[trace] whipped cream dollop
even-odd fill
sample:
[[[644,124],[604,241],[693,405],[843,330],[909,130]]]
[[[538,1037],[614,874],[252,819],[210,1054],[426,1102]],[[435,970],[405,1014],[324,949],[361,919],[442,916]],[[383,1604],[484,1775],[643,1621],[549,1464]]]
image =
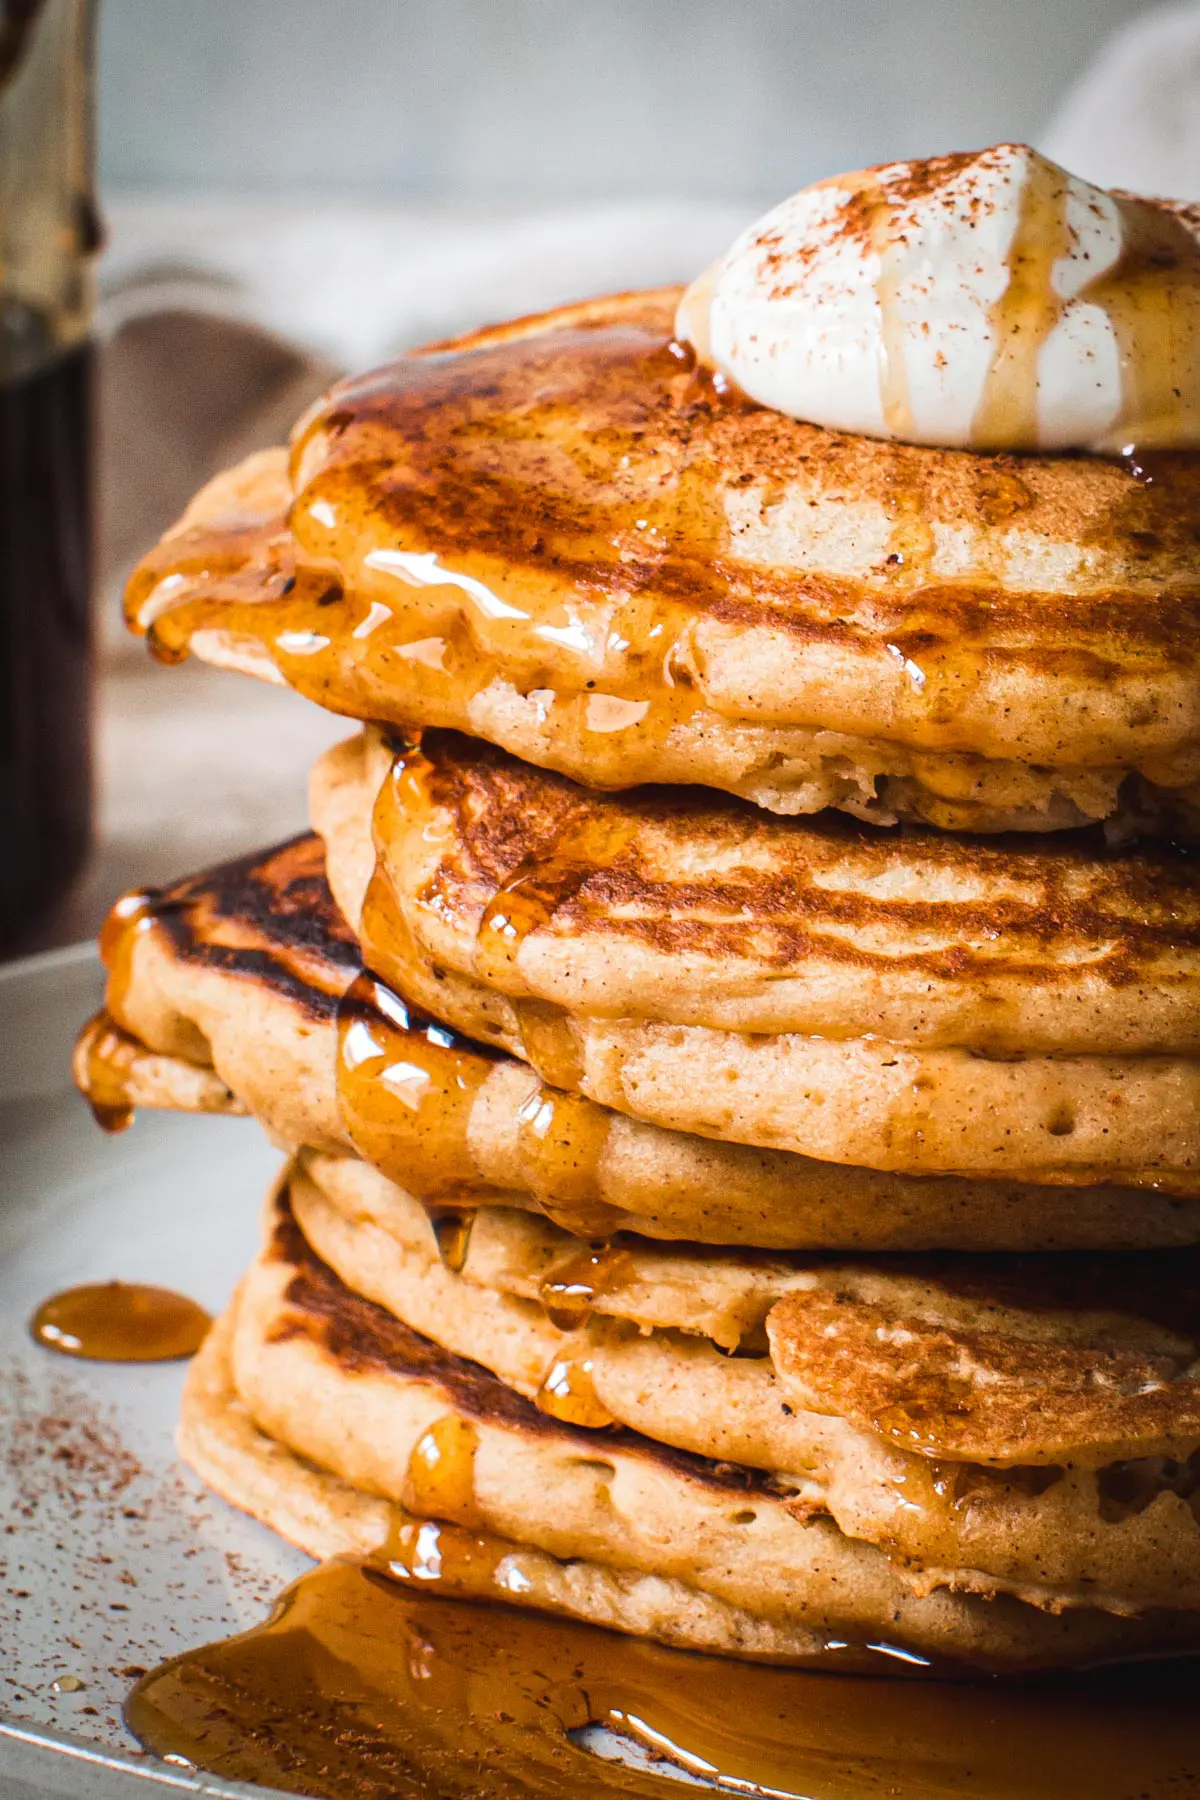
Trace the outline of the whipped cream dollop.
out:
[[[820,182],[796,193],[754,225],[685,292],[676,328],[706,363],[764,406],[828,428],[947,448],[1025,451],[1082,449],[1108,453],[1200,447],[1200,210],[1106,191],[1071,175],[1027,146],[1004,144],[974,153],[890,164]]]

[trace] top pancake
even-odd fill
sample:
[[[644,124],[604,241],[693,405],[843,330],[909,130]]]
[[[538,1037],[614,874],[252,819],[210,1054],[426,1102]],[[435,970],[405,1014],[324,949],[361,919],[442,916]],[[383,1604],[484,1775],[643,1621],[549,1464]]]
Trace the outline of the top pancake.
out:
[[[335,387],[297,428],[289,463],[268,455],[214,482],[133,577],[129,618],[167,656],[196,653],[281,681],[348,716],[459,727],[600,788],[655,779],[723,787],[780,811],[811,812],[832,804],[880,820],[913,815],[950,828],[1056,827],[1182,801],[1199,778],[1200,456],[1166,458],[1149,486],[1103,459],[995,456],[917,448],[825,432],[721,391],[671,338],[674,290],[602,300],[483,332]]]

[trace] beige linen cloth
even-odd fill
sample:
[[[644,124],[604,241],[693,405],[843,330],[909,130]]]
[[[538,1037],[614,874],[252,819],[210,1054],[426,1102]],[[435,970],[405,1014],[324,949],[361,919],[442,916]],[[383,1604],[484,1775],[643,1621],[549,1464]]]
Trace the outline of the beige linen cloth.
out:
[[[690,278],[762,207],[650,203],[507,212],[362,203],[110,197],[106,206],[109,241],[101,266],[100,578],[97,595],[101,671],[96,740],[98,815],[96,853],[69,903],[35,935],[34,949],[92,934],[115,894],[131,884],[156,884],[303,829],[306,770],[317,753],[349,728],[285,691],[193,664],[163,670],[120,627],[119,589],[129,567],[213,471],[255,448],[282,440],[299,411],[341,370],[370,366],[402,348],[478,324],[595,292]]]
[[[1102,186],[1190,200],[1200,199],[1200,4],[1155,7],[1113,35],[1078,80],[1042,136],[1042,148],[1066,168]]]

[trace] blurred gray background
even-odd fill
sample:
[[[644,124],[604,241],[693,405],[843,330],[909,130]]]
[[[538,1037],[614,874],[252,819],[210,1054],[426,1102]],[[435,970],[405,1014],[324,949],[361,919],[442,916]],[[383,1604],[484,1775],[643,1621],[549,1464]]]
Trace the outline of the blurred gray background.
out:
[[[375,195],[534,201],[627,196],[779,197],[811,179],[874,161],[979,146],[1003,138],[1036,139],[1063,94],[1106,36],[1148,9],[1137,0],[334,0],[101,0],[101,165],[109,186],[222,190],[351,189]]]

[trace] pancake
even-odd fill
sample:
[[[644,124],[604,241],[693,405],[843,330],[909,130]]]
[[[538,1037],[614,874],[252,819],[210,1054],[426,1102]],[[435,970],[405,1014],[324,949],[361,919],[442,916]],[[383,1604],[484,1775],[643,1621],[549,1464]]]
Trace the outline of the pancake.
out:
[[[330,751],[314,766],[312,820],[326,841],[330,885],[374,972],[452,1025],[525,1058],[546,1080],[667,1128],[908,1174],[970,1174],[1046,1183],[1119,1183],[1188,1195],[1200,1192],[1200,868],[1180,854],[1104,851],[1088,840],[971,843],[946,836],[769,819],[731,800],[651,790],[602,797],[471,740],[439,732],[401,749],[373,730]]]
[[[188,652],[286,684],[348,717],[459,728],[596,787],[624,788],[651,780],[721,787],[777,811],[810,813],[832,806],[881,822],[910,817],[955,830],[1055,829],[1104,818],[1131,829],[1164,812],[1188,819],[1200,779],[1200,456],[1166,456],[1150,485],[1102,458],[992,455],[921,448],[826,432],[752,404],[711,380],[671,337],[677,290],[607,298],[474,334],[337,386],[296,427],[291,452],[261,456],[215,480],[133,575],[127,617],[168,661]]]
[[[1200,1241],[1200,1206],[1149,1190],[1033,1186],[1002,1180],[914,1177],[819,1162],[786,1151],[763,1150],[663,1129],[546,1085],[526,1064],[432,1024],[379,981],[358,982],[359,951],[326,886],[321,840],[309,836],[120,904],[106,930],[111,1014],[86,1028],[76,1053],[76,1080],[109,1123],[122,1123],[131,1104],[254,1114],[277,1141],[333,1152],[355,1151],[429,1202],[490,1202],[547,1213],[589,1238],[627,1229],[649,1237],[776,1248],[961,1249],[1133,1248]],[[383,1077],[397,1064],[429,1074],[423,1105],[415,1112]],[[339,1013],[343,1032],[380,1053],[339,1057]]]
[[[234,1387],[230,1355],[234,1318],[228,1314],[219,1320],[187,1373],[177,1437],[180,1454],[212,1489],[317,1559],[351,1555],[385,1563],[393,1577],[426,1581],[435,1573],[439,1591],[479,1597],[481,1564],[493,1597],[539,1611],[582,1620],[642,1638],[723,1655],[804,1664],[826,1662],[839,1669],[876,1668],[877,1657],[829,1649],[823,1636],[804,1627],[756,1617],[676,1580],[600,1565],[582,1558],[560,1560],[532,1546],[484,1537],[480,1532],[421,1520],[399,1505],[363,1491],[294,1452],[258,1428]]]
[[[450,1267],[442,1266],[430,1224],[417,1203],[352,1159],[303,1157],[290,1169],[290,1208],[308,1244],[345,1284],[446,1349],[479,1363],[552,1415],[599,1431],[615,1422],[678,1449],[767,1471],[801,1517],[832,1516],[842,1533],[883,1547],[912,1591],[1006,1592],[1053,1611],[1080,1604],[1128,1614],[1153,1606],[1200,1610],[1200,1391],[1194,1367],[1200,1324],[1200,1267],[1193,1257],[893,1257],[868,1263],[657,1247],[627,1234],[598,1250],[544,1222],[501,1208],[482,1208]],[[947,1408],[944,1388],[957,1352],[979,1399]],[[1023,1383],[1013,1381],[1012,1360],[1024,1356]],[[890,1352],[896,1363],[881,1380],[878,1363]],[[930,1405],[940,1376],[942,1412]]]
[[[884,1641],[911,1654],[992,1669],[1046,1666],[1188,1647],[1200,1638],[1200,1628],[1187,1613],[1152,1612],[1131,1620],[1080,1607],[1055,1616],[1004,1596],[986,1599],[943,1592],[914,1597],[880,1550],[844,1537],[828,1519],[797,1518],[767,1478],[746,1469],[685,1454],[623,1429],[597,1435],[546,1417],[478,1366],[448,1354],[346,1288],[307,1248],[282,1199],[275,1201],[269,1246],[250,1271],[234,1308],[229,1360],[238,1399],[260,1432],[361,1492],[547,1554],[683,1584],[745,1614],[855,1645]]]

